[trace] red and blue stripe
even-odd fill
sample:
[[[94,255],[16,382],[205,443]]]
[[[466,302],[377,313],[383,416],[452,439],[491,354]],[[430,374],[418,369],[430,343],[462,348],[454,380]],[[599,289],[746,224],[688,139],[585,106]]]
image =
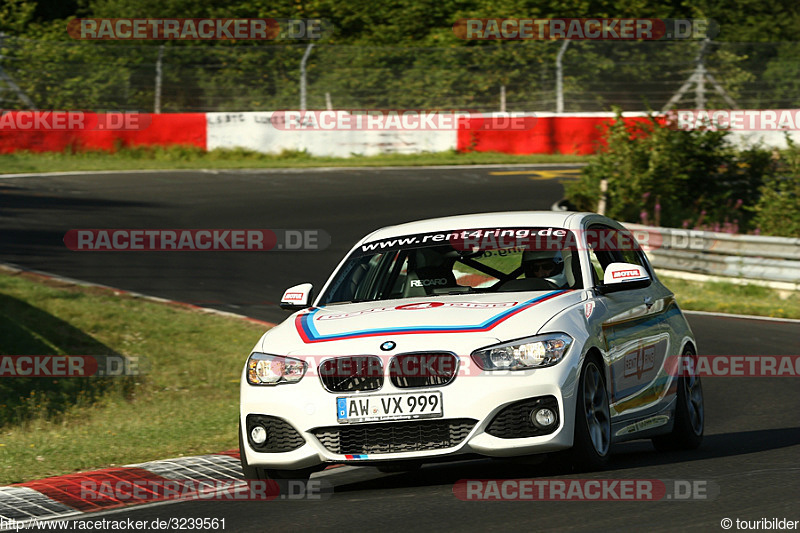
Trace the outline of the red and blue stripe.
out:
[[[428,334],[466,333],[485,332],[490,330],[517,314],[545,301],[555,298],[570,291],[566,290],[557,290],[521,303],[502,312],[478,324],[472,325],[446,326],[423,326],[395,327],[359,330],[341,333],[325,335],[321,334],[314,325],[314,316],[321,308],[314,308],[307,312],[295,316],[295,326],[304,343],[310,343],[390,335]]]

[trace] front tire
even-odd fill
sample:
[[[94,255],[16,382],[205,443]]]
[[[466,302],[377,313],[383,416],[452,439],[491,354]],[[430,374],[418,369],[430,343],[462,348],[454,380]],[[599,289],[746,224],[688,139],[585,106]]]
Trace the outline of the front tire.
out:
[[[587,357],[582,368],[578,385],[577,397],[575,413],[575,424],[573,446],[566,454],[566,459],[571,466],[582,471],[589,471],[602,469],[608,464],[611,441],[611,427],[609,403],[603,367],[595,357]]]
[[[697,375],[679,376],[675,415],[673,429],[670,433],[652,438],[652,442],[658,451],[686,450],[698,449],[703,439],[704,429],[704,401],[701,381]],[[681,357],[692,357],[695,363],[690,368],[696,368],[697,360],[695,353],[691,348],[686,348]],[[686,368],[682,364],[680,368]]]

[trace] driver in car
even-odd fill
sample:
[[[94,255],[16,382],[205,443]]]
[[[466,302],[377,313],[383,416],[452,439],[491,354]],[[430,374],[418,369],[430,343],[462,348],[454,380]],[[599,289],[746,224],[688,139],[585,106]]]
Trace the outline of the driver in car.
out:
[[[564,261],[561,251],[552,251],[541,250],[537,251],[523,251],[521,264],[525,278],[537,278],[544,279],[553,284],[554,288],[561,288],[566,287],[568,283],[564,270]]]

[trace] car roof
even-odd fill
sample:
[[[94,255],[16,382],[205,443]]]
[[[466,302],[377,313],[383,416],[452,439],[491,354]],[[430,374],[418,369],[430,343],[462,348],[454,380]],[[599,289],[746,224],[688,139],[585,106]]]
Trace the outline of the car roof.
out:
[[[569,219],[576,216],[581,219],[591,213],[580,213],[561,211],[515,211],[511,212],[495,212],[460,215],[422,220],[381,228],[366,236],[361,242],[366,242],[407,235],[440,231],[451,231],[469,229],[490,229],[506,227],[558,227],[567,228]]]

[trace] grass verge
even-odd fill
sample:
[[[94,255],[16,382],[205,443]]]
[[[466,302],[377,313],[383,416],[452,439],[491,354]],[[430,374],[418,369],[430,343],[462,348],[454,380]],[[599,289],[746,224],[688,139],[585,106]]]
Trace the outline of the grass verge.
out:
[[[65,354],[114,353],[147,357],[151,372],[130,382],[129,387],[104,389],[103,394],[91,401],[84,399],[55,412],[45,403],[34,401],[26,419],[0,426],[0,485],[79,471],[178,456],[211,453],[237,447],[238,380],[245,358],[265,327],[234,318],[206,314],[179,306],[152,302],[100,289],[76,287],[32,276],[0,274],[0,354]],[[770,289],[721,283],[701,283],[664,278],[684,309],[691,309],[800,318],[800,299],[796,293],[782,300]],[[63,385],[56,380],[36,379],[53,390]]]
[[[779,291],[764,287],[753,285],[741,285],[725,282],[705,282],[685,280],[659,275],[659,279],[674,293],[681,308],[685,310],[691,310],[764,316],[779,318],[789,318],[800,319],[800,296],[799,292]]]
[[[74,152],[70,151],[37,153],[27,152],[17,152],[10,154],[0,154],[0,173],[68,172],[75,171],[161,169],[190,169],[285,168],[338,167],[408,166],[503,164],[543,164],[587,162],[591,157],[572,155],[516,155],[487,152],[460,153],[455,151],[417,154],[388,154],[372,156],[353,156],[348,158],[312,156],[304,152],[294,151],[285,151],[279,154],[265,154],[243,149],[218,149],[207,152],[197,147],[185,146],[147,147],[122,148],[113,153],[102,151]]]
[[[234,318],[212,315],[178,306],[151,302],[101,289],[81,288],[15,275],[0,274],[0,297],[28,310],[7,315],[8,305],[0,306],[0,328],[16,327],[17,336],[0,335],[0,354],[40,354],[31,350],[21,352],[33,337],[49,350],[43,353],[83,355],[106,348],[114,353],[146,357],[151,367],[148,374],[134,380],[128,390],[109,389],[94,402],[80,402],[54,414],[44,406],[29,419],[0,427],[0,485],[78,471],[164,458],[215,452],[237,448],[238,382],[245,358],[264,330],[264,326]],[[43,381],[52,392],[62,385],[48,378],[28,378]]]

